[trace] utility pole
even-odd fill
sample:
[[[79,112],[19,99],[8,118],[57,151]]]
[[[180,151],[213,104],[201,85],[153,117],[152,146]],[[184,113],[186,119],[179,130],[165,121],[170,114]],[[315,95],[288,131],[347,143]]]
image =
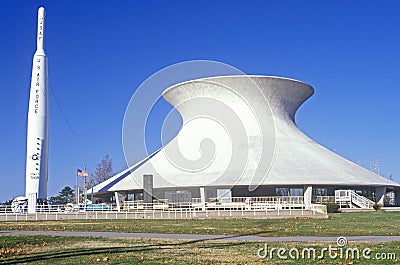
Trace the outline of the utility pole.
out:
[[[376,161],[370,160],[370,171],[374,172],[376,174],[380,175],[379,160],[380,159],[376,159]]]
[[[378,158],[377,160],[376,158],[375,167],[375,173],[379,175],[380,175],[379,162]]]

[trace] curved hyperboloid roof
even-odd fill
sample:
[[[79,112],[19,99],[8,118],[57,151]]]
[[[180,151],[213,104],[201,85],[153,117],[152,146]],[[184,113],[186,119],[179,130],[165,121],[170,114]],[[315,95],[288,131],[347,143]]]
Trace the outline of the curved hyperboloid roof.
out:
[[[249,185],[250,191],[260,185],[303,185],[400,186],[399,184],[376,174],[340,156],[315,142],[304,134],[296,125],[294,119],[297,108],[315,92],[310,85],[294,80],[276,77],[258,76],[224,76],[195,80],[177,84],[164,91],[163,97],[178,110],[183,119],[183,125],[177,136],[164,147],[142,161],[95,187],[94,192],[112,191],[138,189],[142,188],[142,175],[147,174],[154,174],[154,188],[173,187],[217,186]]]

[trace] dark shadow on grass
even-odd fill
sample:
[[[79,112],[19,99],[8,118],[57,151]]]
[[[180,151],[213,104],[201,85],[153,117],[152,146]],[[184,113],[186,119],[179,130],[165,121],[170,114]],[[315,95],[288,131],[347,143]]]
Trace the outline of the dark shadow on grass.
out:
[[[166,243],[154,244],[145,246],[123,247],[90,248],[81,249],[72,249],[64,251],[57,251],[50,253],[37,254],[20,256],[13,256],[8,258],[0,259],[0,264],[15,264],[32,262],[75,257],[84,256],[89,256],[103,254],[112,254],[132,252],[146,252],[160,249],[164,250],[169,249],[173,249],[179,246],[187,246],[198,243],[205,243],[211,241],[224,240],[231,239],[233,240],[238,237],[245,236],[254,236],[263,233],[268,233],[264,231],[255,233],[220,237],[194,240],[177,243]],[[231,241],[233,242],[215,243],[205,246],[200,246],[200,248],[218,248],[223,247],[243,245],[250,242]]]

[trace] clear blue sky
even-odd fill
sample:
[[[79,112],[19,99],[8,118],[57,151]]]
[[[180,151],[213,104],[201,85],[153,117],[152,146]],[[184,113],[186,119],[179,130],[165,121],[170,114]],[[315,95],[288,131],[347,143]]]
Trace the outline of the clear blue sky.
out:
[[[0,151],[0,201],[24,194],[25,177],[26,127],[32,57],[35,50],[37,9],[41,4],[47,9],[46,51],[48,56],[50,87],[55,93],[77,136],[73,135],[53,97],[50,98],[51,109],[49,175],[49,195],[55,195],[65,185],[75,185],[76,169],[86,164],[90,173],[102,157],[109,153],[117,171],[123,167],[124,159],[121,141],[122,123],[126,106],[135,89],[151,74],[169,65],[187,60],[204,59],[219,61],[230,64],[249,74],[274,75],[297,79],[314,85],[315,95],[298,111],[296,119],[300,128],[320,143],[353,161],[359,160],[367,168],[371,159],[379,158],[382,174],[400,181],[400,123],[399,119],[400,81],[400,1],[157,1],[11,1],[1,1],[0,18],[2,62],[0,66],[1,78]]]

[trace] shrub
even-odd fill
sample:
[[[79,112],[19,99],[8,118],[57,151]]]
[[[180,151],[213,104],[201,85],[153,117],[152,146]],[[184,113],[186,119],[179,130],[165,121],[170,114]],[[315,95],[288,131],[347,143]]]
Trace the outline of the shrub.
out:
[[[339,211],[339,205],[335,203],[327,203],[325,204],[327,208],[327,213],[338,213]]]
[[[373,206],[374,210],[378,211],[379,209],[380,211],[383,205],[380,203],[377,204],[376,202]]]

